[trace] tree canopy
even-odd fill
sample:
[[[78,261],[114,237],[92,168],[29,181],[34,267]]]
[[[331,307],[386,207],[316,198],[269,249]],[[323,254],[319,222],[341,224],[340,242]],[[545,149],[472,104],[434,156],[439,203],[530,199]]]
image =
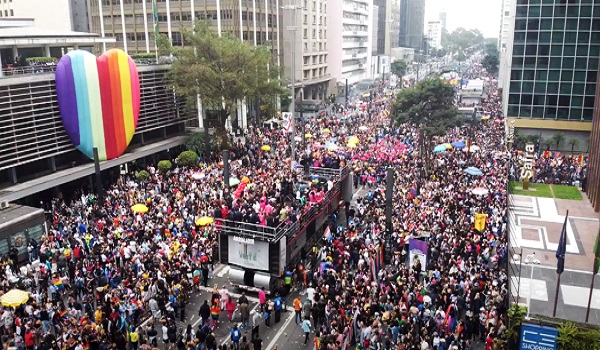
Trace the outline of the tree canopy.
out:
[[[185,97],[189,104],[195,106],[198,95],[204,107],[210,110],[218,112],[219,125],[223,130],[226,121],[230,114],[235,110],[237,102],[247,97],[267,98],[278,94],[283,91],[279,77],[279,69],[272,61],[272,55],[267,47],[250,45],[229,34],[224,33],[220,36],[208,23],[203,22],[196,25],[195,31],[182,30],[182,36],[185,47],[172,47],[166,44],[162,45],[161,50],[168,50],[175,58],[169,75],[173,82],[177,94]]]
[[[459,125],[459,120],[456,107],[454,101],[456,95],[453,87],[437,77],[433,77],[417,83],[414,87],[401,90],[398,94],[393,105],[393,116],[395,125],[408,124],[414,124],[419,126],[424,132],[426,136],[431,137],[445,134],[448,128]]]
[[[453,54],[463,55],[467,55],[472,52],[475,47],[479,45],[483,44],[484,40],[483,34],[479,30],[475,29],[468,30],[464,28],[460,27],[450,33],[446,35],[442,35],[442,46],[449,52]]]
[[[454,88],[438,77],[432,77],[419,82],[413,87],[401,90],[393,103],[392,116],[394,125],[399,126],[403,124],[411,124],[419,127],[419,136],[421,145],[425,151],[424,156],[427,164],[432,147],[431,143],[434,136],[440,136],[446,134],[448,129],[460,125],[461,123],[454,101],[456,95]]]
[[[496,75],[498,72],[499,64],[499,60],[497,55],[492,55],[488,54],[483,58],[482,62],[482,66],[492,75]]]
[[[397,60],[391,63],[391,72],[397,76],[399,77],[403,77],[406,73],[408,69],[408,65],[405,61],[401,60]]]

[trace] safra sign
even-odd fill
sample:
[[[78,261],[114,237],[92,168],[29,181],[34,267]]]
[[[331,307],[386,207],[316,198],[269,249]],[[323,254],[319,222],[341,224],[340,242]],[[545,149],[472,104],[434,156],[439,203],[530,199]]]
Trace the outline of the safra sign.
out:
[[[520,176],[523,182],[530,180],[534,175],[534,171],[533,167],[535,160],[535,146],[531,143],[526,143],[525,149],[522,160],[523,164],[521,168]]]

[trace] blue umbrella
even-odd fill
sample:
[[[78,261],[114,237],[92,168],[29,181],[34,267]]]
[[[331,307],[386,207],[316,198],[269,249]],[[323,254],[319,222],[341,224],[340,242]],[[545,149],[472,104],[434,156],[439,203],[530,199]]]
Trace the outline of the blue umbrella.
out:
[[[433,152],[438,153],[445,152],[447,149],[445,145],[439,145],[434,148]]]
[[[450,144],[454,147],[452,148],[460,149],[464,149],[466,146],[465,142],[461,141],[456,141],[458,142],[454,142]]]
[[[475,167],[468,167],[463,171],[469,175],[476,176],[482,176],[483,174],[483,172],[479,169]]]

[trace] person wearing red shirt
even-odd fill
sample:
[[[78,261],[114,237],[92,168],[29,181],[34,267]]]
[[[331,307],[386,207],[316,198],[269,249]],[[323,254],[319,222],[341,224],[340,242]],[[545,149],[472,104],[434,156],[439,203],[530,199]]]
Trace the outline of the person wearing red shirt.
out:
[[[27,350],[32,350],[34,349],[35,343],[34,334],[30,328],[28,328],[24,336],[25,343]]]

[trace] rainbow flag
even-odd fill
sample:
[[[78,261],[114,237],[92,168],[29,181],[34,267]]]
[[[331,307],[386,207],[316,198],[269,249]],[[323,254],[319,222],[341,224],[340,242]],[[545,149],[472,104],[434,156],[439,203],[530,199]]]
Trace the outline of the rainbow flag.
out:
[[[57,278],[53,279],[53,285],[60,291],[64,290],[64,286],[62,280],[60,278]]]
[[[67,313],[68,313],[66,309],[62,309],[64,310],[60,311],[60,313],[59,313],[61,318],[62,318],[66,317]]]

